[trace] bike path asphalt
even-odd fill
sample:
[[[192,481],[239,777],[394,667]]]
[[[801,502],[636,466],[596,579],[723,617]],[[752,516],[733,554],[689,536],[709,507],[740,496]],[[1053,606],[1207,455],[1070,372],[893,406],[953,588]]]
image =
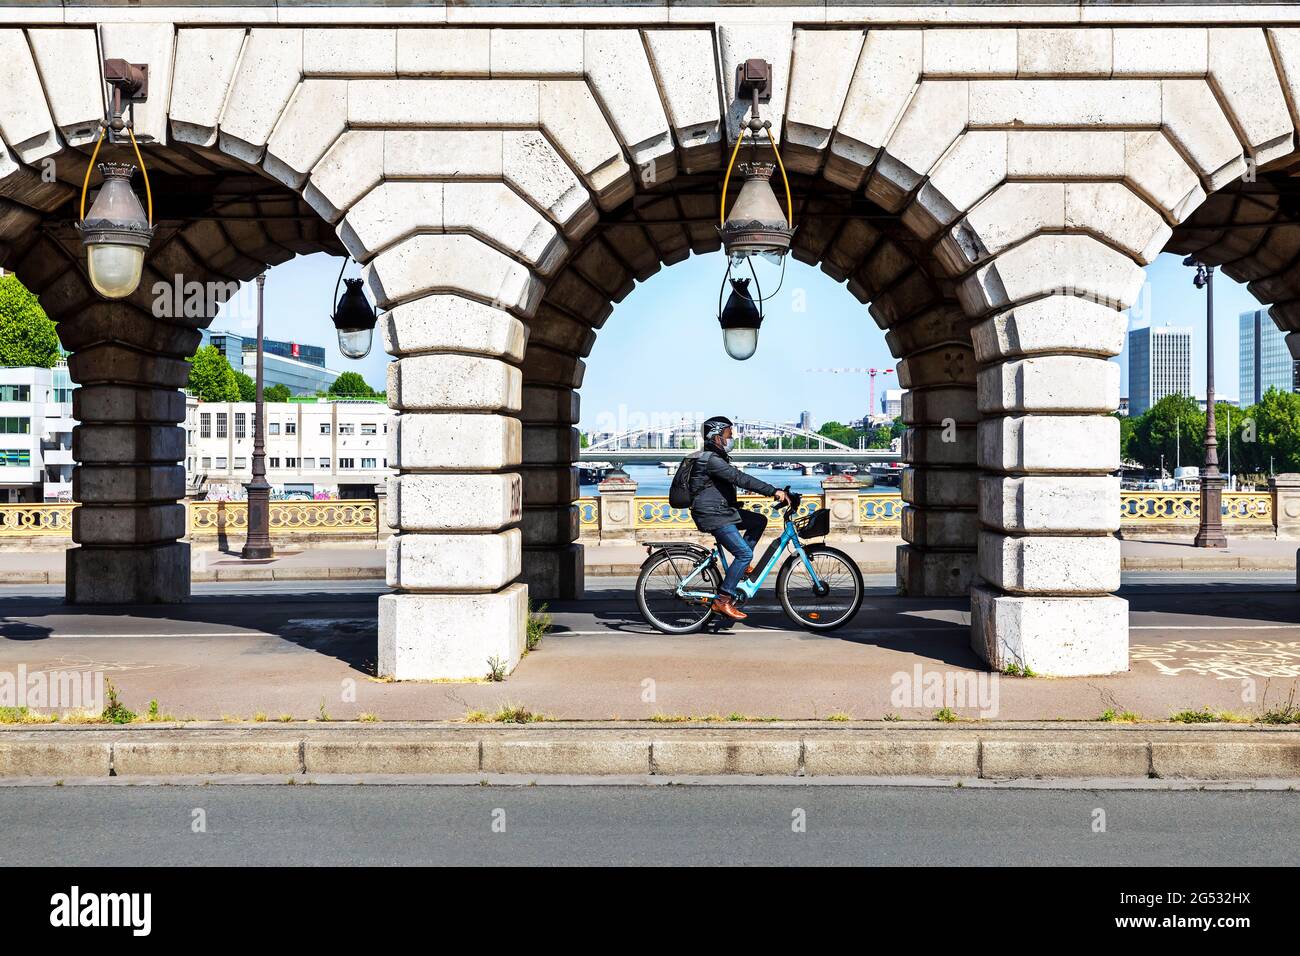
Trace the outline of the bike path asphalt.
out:
[[[832,717],[930,719],[945,703],[962,717],[1014,720],[1097,719],[1107,708],[1161,720],[1178,711],[1202,707],[1248,715],[1285,704],[1300,684],[1300,603],[1286,574],[1244,581],[1206,577],[1161,586],[1157,574],[1125,589],[1131,616],[1131,670],[1122,675],[1062,679],[1001,677],[993,682],[971,650],[966,601],[898,598],[882,577],[869,578],[865,606],[851,625],[826,635],[792,629],[767,588],[752,602],[750,620],[706,633],[672,637],[651,632],[640,619],[626,579],[592,580],[586,601],[553,603],[551,633],[500,683],[383,682],[375,678],[376,597],[383,589],[360,582],[277,582],[197,586],[195,601],[179,607],[70,608],[53,593],[37,598],[21,587],[0,590],[0,670],[100,670],[115,683],[126,706],[141,712],[156,698],[162,712],[182,718],[277,717],[349,719],[368,713],[382,720],[452,720],[513,705],[552,718],[587,720],[741,716],[800,720]],[[985,697],[961,702],[929,692],[936,680],[975,689]]]

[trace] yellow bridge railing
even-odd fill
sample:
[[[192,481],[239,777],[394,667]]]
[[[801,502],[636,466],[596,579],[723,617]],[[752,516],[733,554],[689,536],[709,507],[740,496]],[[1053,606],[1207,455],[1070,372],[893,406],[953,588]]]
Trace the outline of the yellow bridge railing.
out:
[[[274,533],[297,532],[328,535],[374,534],[378,527],[378,506],[373,499],[354,500],[272,501],[270,505],[270,530]],[[74,503],[0,505],[0,537],[67,537],[71,535],[73,511],[79,506]],[[243,501],[193,501],[187,503],[187,531],[190,536],[207,536],[225,533],[244,534],[247,530],[247,504]]]
[[[0,537],[71,536],[72,512],[78,506],[70,503],[51,503],[47,504],[0,504]]]
[[[1168,492],[1152,491],[1122,491],[1121,496],[1121,524],[1145,525],[1166,524],[1194,524],[1199,522],[1201,513],[1199,492],[1191,491]],[[1273,525],[1273,497],[1268,491],[1256,492],[1223,492],[1222,519],[1227,524]]]
[[[1122,491],[1121,496],[1121,526],[1195,525],[1200,519],[1200,498],[1197,492]],[[1273,497],[1269,491],[1223,493],[1223,521],[1229,526],[1266,528],[1273,525]],[[635,528],[688,529],[693,527],[688,510],[672,508],[665,496],[637,496],[633,501]],[[858,497],[857,525],[869,528],[900,526],[905,503],[898,494],[860,493]],[[589,532],[598,531],[600,524],[600,497],[582,497],[576,501],[581,528]],[[741,505],[773,517],[775,513],[770,500],[755,496],[740,496]],[[807,514],[823,506],[823,496],[807,495],[803,500],[799,515]]]
[[[377,503],[373,500],[274,501],[270,503],[270,531],[275,532],[302,532],[327,535],[373,533],[377,528]],[[188,504],[188,533],[192,536],[214,535],[224,533],[246,534],[247,528],[247,503],[243,501],[195,501]]]
[[[270,531],[330,535],[376,533],[378,522],[378,503],[370,498],[357,500],[271,501]],[[1200,501],[1198,492],[1123,491],[1120,498],[1121,526],[1133,529],[1166,525],[1195,525],[1200,519]],[[68,537],[71,533],[74,503],[0,504],[0,538]],[[187,503],[187,531],[192,537],[247,533],[247,504],[242,501],[192,501]],[[1273,497],[1269,491],[1223,493],[1223,521],[1231,529],[1265,529],[1274,525]],[[633,499],[632,525],[638,529],[689,530],[694,527],[687,509],[673,509],[665,496],[639,496]],[[862,493],[857,496],[857,525],[866,530],[900,526],[904,503],[898,494]],[[580,527],[587,534],[600,532],[600,497],[583,497],[577,500]],[[757,496],[741,496],[741,506],[775,518],[774,501]],[[806,495],[800,507],[800,517],[824,506],[824,496]]]

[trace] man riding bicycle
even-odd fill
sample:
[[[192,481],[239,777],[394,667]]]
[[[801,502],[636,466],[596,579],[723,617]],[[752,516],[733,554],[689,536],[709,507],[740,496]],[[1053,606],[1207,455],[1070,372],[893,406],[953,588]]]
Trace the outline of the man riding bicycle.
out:
[[[788,502],[785,492],[747,474],[730,463],[729,452],[733,443],[733,423],[721,415],[706,420],[702,427],[704,447],[699,457],[693,461],[690,485],[692,491],[691,516],[700,531],[712,533],[720,546],[733,556],[713,605],[712,610],[738,621],[748,616],[735,605],[736,586],[750,570],[754,546],[760,541],[767,524],[767,518],[759,513],[737,507],[737,487],[775,498],[783,504]]]

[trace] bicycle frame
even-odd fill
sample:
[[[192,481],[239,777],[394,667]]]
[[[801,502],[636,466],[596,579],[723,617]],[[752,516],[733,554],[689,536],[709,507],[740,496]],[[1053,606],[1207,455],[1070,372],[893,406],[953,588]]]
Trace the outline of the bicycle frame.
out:
[[[787,546],[793,546],[794,552],[799,555],[815,586],[819,590],[825,586],[816,573],[801,542],[791,516],[791,509],[786,509],[783,528],[778,547],[773,550],[771,558],[754,578],[741,580],[736,587],[740,597],[747,600],[753,597],[761,588],[765,580],[785,555]],[[708,557],[695,566],[691,573],[678,584],[677,596],[690,600],[711,600],[718,596],[716,591],[691,590],[688,586],[716,557],[721,563],[723,577],[727,574],[728,566],[726,553],[721,547],[715,544]]]

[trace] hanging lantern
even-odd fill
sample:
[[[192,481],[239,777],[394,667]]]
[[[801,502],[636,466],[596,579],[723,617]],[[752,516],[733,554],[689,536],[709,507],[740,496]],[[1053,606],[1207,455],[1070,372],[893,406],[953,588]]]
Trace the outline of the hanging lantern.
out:
[[[339,351],[348,359],[360,359],[369,354],[372,345],[373,334],[377,319],[377,312],[371,305],[365,294],[363,279],[352,279],[342,280],[342,270],[339,276],[345,286],[344,294],[339,297],[332,317],[337,333]],[[336,295],[339,288],[336,281]]]
[[[77,228],[87,252],[87,267],[91,285],[100,295],[110,299],[122,299],[134,293],[139,286],[145,255],[153,237],[152,200],[147,171],[133,132],[133,105],[147,97],[148,67],[118,59],[104,60],[104,77],[111,90],[108,115],[103,122],[84,177]],[[106,136],[113,143],[120,143],[123,131],[128,135],[138,166],[127,163],[95,163]],[[102,173],[103,183],[88,213],[85,207],[91,173],[96,167]],[[142,173],[148,206],[147,212],[132,188],[131,180],[137,169]]]
[[[784,276],[785,255],[789,252],[794,231],[790,187],[777,145],[770,132],[771,122],[762,119],[759,114],[760,100],[771,95],[771,64],[761,59],[748,59],[737,67],[736,96],[750,98],[749,119],[738,135],[724,178],[722,194],[719,231],[727,259],[727,269],[719,296],[719,321],[723,330],[724,348],[732,359],[747,360],[756,351],[764,301],[753,265],[755,257],[781,264]],[[744,177],[741,190],[729,214],[726,208],[727,188],[734,168]],[[756,157],[759,133],[766,135],[776,163],[761,162]],[[786,208],[784,212],[771,185],[772,175],[780,169],[786,197]],[[733,278],[732,269],[742,264],[748,265],[758,295],[753,297],[749,291],[749,279]],[[736,160],[745,137],[749,133],[750,160],[737,166]],[[729,284],[732,290],[724,308],[721,300]]]
[[[76,226],[87,249],[88,272],[91,284],[100,295],[110,299],[120,299],[132,295],[139,286],[145,255],[154,233],[144,209],[129,183],[136,169],[131,164],[105,163],[97,166],[105,180],[88,213]]]
[[[790,225],[772,189],[771,178],[777,167],[772,163],[750,162],[738,166],[744,182],[735,204],[720,228],[723,246],[734,265],[755,254],[775,264],[789,251],[794,230]]]
[[[759,330],[763,317],[761,312],[748,290],[750,279],[729,278],[732,290],[725,306],[720,312],[719,320],[723,333],[724,349],[731,358],[740,361],[749,359],[756,352]]]

